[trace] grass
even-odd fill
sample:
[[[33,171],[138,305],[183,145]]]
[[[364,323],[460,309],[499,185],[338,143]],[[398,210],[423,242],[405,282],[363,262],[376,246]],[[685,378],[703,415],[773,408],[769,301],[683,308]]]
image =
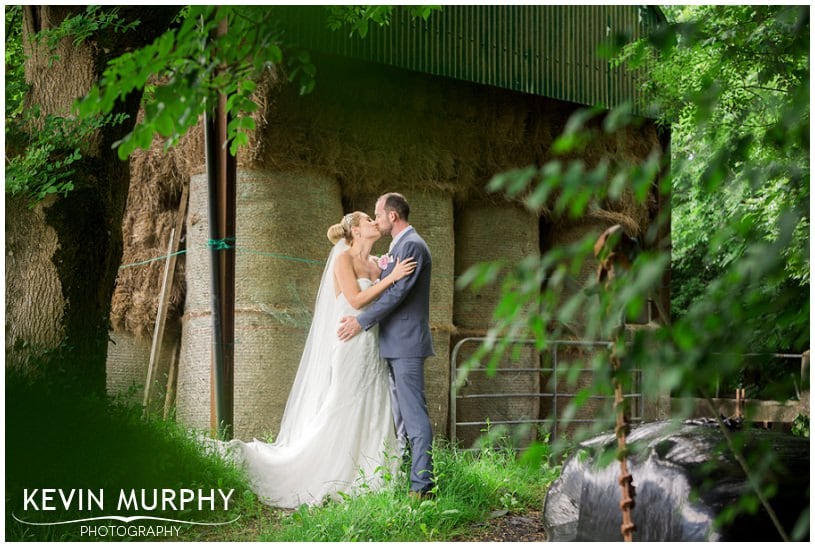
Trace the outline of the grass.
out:
[[[530,465],[517,460],[515,451],[503,440],[477,452],[461,451],[439,440],[434,447],[437,494],[434,500],[416,501],[407,497],[408,483],[405,472],[397,475],[384,490],[288,512],[262,505],[250,489],[242,471],[203,450],[193,434],[171,421],[141,418],[141,408],[104,397],[79,396],[60,389],[11,378],[6,374],[6,541],[34,541],[153,540],[157,537],[87,537],[78,524],[34,526],[16,521],[49,523],[111,515],[143,515],[217,524],[238,518],[227,526],[183,525],[178,536],[166,538],[175,541],[446,541],[466,534],[470,524],[486,521],[490,513],[502,509],[521,514],[529,509],[540,509],[545,491],[560,471],[546,456]],[[173,489],[234,490],[229,509],[171,508],[164,511],[117,511],[114,501],[122,489]],[[24,491],[37,488],[104,490],[105,510],[63,506],[55,495],[55,510],[24,508]],[[154,526],[163,522],[154,520],[125,523],[108,520],[97,523],[124,527],[136,525]]]
[[[403,477],[383,491],[364,495],[338,503],[330,502],[318,507],[303,507],[281,520],[275,529],[261,534],[258,538],[263,541],[446,541],[465,533],[469,524],[484,521],[491,512],[501,509],[521,513],[530,508],[540,509],[545,491],[560,471],[555,467],[534,468],[518,462],[512,447],[487,448],[477,452],[460,451],[442,442],[437,442],[434,448],[434,462],[437,483],[435,499],[422,501],[410,500],[407,495],[408,484]]]
[[[90,396],[43,382],[34,382],[6,373],[6,482],[6,539],[18,541],[60,541],[108,539],[83,536],[79,524],[36,526],[20,523],[17,519],[38,523],[51,523],[109,515],[148,514],[158,517],[207,522],[231,520],[257,501],[247,494],[249,485],[242,473],[213,455],[205,454],[192,434],[171,421],[141,418],[141,407],[99,396]],[[167,506],[165,511],[122,511],[117,507],[120,490],[162,490],[235,489],[232,506],[226,511],[209,507],[202,510]],[[103,494],[104,508],[79,506],[79,494],[89,491]],[[67,508],[58,495],[61,490],[68,497],[72,489],[77,489]],[[35,504],[26,503],[26,491],[30,494],[36,490]],[[47,503],[41,496],[45,489],[54,489]],[[126,524],[113,520],[99,524]],[[132,525],[145,525],[151,522],[141,521]]]

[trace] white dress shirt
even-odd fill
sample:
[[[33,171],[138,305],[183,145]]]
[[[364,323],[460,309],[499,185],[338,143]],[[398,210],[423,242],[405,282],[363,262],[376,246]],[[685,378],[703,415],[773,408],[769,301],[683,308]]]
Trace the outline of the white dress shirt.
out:
[[[410,224],[406,229],[401,232],[395,237],[394,237],[389,246],[388,254],[389,253],[390,253],[399,240],[408,232],[414,229],[413,228]]]

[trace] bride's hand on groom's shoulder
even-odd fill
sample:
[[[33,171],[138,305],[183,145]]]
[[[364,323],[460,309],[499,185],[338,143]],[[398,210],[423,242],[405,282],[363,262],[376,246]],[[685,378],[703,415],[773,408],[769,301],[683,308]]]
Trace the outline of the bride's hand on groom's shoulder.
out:
[[[404,259],[398,258],[396,260],[396,264],[393,271],[394,281],[399,280],[409,275],[414,271],[416,267],[416,263],[415,258],[409,257]]]

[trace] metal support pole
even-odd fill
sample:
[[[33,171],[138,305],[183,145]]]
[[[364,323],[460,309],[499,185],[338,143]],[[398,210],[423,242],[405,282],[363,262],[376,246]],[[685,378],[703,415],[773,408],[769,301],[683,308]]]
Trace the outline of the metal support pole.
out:
[[[211,428],[213,433],[227,440],[233,436],[234,336],[236,183],[236,158],[230,154],[227,139],[228,116],[226,110],[227,97],[219,94],[216,106],[205,113],[205,131],[208,183],[208,204],[211,259],[212,314],[213,319]],[[227,31],[227,21],[223,19],[216,30],[216,36],[224,36]]]

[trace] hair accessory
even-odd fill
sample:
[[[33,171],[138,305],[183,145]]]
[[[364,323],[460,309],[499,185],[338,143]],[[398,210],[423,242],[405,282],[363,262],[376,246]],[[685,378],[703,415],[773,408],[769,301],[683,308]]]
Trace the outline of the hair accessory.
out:
[[[351,228],[351,224],[353,217],[353,213],[349,213],[344,216],[342,221],[343,227],[346,231],[350,232]]]

